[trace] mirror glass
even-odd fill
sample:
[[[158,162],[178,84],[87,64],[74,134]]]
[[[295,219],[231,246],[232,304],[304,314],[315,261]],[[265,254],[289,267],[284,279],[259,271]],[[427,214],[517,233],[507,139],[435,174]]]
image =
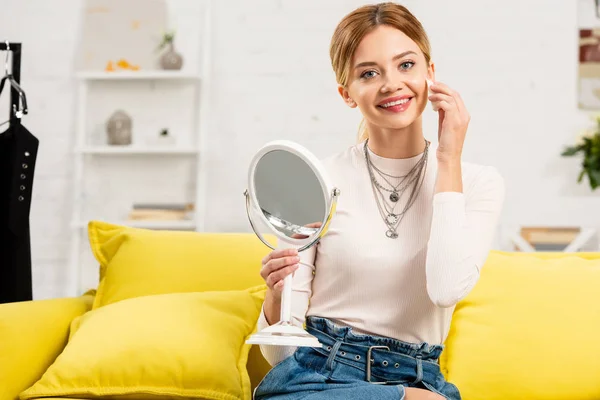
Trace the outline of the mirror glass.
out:
[[[254,177],[254,189],[257,201],[257,206],[273,228],[285,236],[292,239],[306,239],[318,231],[327,214],[326,194],[319,180],[309,165],[301,158],[295,154],[284,150],[273,150],[261,157],[256,166]]]

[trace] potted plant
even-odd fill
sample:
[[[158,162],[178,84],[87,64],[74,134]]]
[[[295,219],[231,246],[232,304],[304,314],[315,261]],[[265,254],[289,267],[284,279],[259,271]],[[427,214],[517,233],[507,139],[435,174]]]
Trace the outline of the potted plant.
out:
[[[161,57],[160,60],[160,65],[162,69],[167,70],[181,70],[183,63],[183,59],[182,55],[177,52],[174,45],[175,35],[175,31],[170,31],[163,34],[161,42],[158,47],[158,50],[163,50],[164,48],[168,48]]]
[[[593,118],[595,123],[594,127],[581,132],[575,144],[576,145],[566,147],[561,154],[562,156],[569,157],[577,155],[581,153],[583,158],[582,161],[582,168],[577,181],[579,183],[583,180],[584,176],[587,176],[591,189],[594,190],[600,186],[600,114]]]

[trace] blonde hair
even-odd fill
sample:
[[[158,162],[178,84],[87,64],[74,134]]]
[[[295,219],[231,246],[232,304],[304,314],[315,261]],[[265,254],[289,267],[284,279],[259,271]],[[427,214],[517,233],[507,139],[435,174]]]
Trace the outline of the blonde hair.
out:
[[[338,83],[343,86],[347,85],[351,68],[351,63],[355,52],[363,37],[380,25],[388,25],[401,31],[417,44],[423,53],[428,65],[431,59],[431,51],[428,37],[423,27],[417,18],[405,6],[390,2],[363,6],[351,12],[342,19],[336,28],[330,43],[330,56],[333,69]],[[368,134],[364,118],[360,124],[358,138],[359,142],[368,139]]]

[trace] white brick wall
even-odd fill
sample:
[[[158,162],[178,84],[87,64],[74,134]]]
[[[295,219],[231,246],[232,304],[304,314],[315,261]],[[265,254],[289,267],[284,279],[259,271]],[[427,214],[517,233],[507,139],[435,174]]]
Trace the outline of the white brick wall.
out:
[[[439,79],[460,91],[473,117],[465,149],[466,160],[496,165],[506,178],[508,193],[502,223],[506,224],[600,224],[599,193],[591,195],[587,187],[574,185],[579,163],[558,157],[561,150],[588,121],[586,114],[576,109],[577,1],[541,0],[491,2],[471,0],[435,1],[403,1],[422,20],[431,38]],[[354,142],[360,115],[341,104],[329,62],[328,44],[335,25],[346,13],[365,2],[353,1],[232,0],[225,2],[215,0],[213,42],[213,66],[210,132],[207,140],[209,173],[208,178],[206,229],[212,231],[249,231],[243,203],[247,165],[254,151],[267,140],[282,138],[295,140],[322,156],[338,151]],[[32,110],[25,123],[41,140],[31,217],[36,298],[63,296],[68,249],[72,168],[70,154],[74,129],[75,89],[72,73],[81,6],[78,0],[0,0],[0,40],[20,41],[24,45],[23,82]],[[188,33],[198,27],[192,16],[197,3],[191,0],[173,0],[169,2],[172,22]],[[436,140],[436,116],[429,110],[424,120],[428,139]],[[198,39],[191,35],[178,38],[180,48],[192,52]],[[6,110],[6,95],[1,98],[2,110]]]

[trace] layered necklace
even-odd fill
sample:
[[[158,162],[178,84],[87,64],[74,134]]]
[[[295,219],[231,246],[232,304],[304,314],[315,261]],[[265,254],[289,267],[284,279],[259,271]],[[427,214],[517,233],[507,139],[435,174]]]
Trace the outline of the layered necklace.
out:
[[[428,160],[428,152],[430,143],[425,139],[425,149],[420,159],[411,169],[406,175],[396,176],[384,172],[372,164],[369,154],[367,138],[364,144],[364,153],[373,191],[380,214],[387,227],[386,236],[392,239],[398,238],[397,228],[407,212],[414,203],[424,179]],[[397,212],[396,208],[404,194],[411,187],[408,199],[402,211]]]

